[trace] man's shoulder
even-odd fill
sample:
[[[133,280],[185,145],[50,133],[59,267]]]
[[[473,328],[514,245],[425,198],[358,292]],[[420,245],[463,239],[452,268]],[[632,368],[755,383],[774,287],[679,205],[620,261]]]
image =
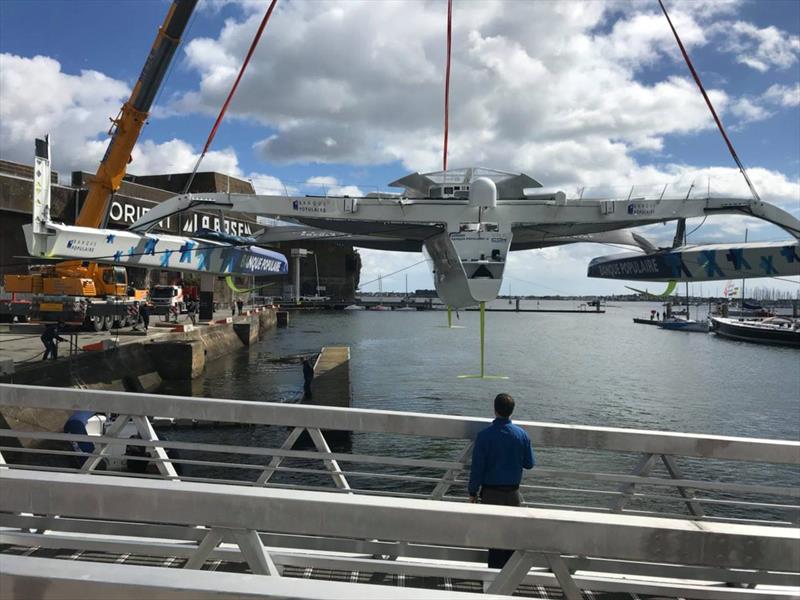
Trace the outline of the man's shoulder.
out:
[[[523,428],[518,425],[511,423],[510,426],[513,431],[520,437],[524,437],[525,439],[529,439],[529,437],[527,433]]]

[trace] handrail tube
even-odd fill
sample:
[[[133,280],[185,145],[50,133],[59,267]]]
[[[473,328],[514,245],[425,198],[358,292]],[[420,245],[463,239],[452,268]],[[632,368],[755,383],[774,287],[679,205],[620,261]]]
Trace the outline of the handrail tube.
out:
[[[62,598],[81,598],[85,600],[104,600],[115,597],[136,598],[212,598],[219,600],[290,598],[297,600],[351,600],[355,598],[369,598],[373,600],[427,600],[432,599],[451,600],[475,598],[473,594],[427,589],[401,588],[372,584],[360,584],[213,571],[194,570],[189,578],[183,570],[139,565],[117,565],[94,562],[76,562],[49,558],[32,558],[7,555],[3,557],[4,567],[0,579],[9,589],[18,591],[19,597]],[[500,600],[505,597],[492,595],[486,597]]]
[[[214,484],[200,484],[158,480],[151,481],[5,469],[0,471],[0,510],[116,520],[131,520],[338,537],[382,539],[467,547],[497,547],[656,562],[796,572],[800,561],[800,528],[726,524],[623,515],[452,503],[319,492],[304,492]]]
[[[198,450],[218,453],[241,454],[257,456],[277,456],[315,460],[330,458],[342,462],[396,466],[424,469],[446,469],[463,466],[456,462],[433,461],[429,459],[404,458],[340,453],[325,453],[297,450],[284,450],[279,448],[239,446],[163,440],[154,441],[131,439],[125,441],[125,445],[183,450]],[[571,479],[588,479],[592,481],[674,487],[682,486],[700,490],[723,491],[734,493],[771,494],[800,499],[800,490],[795,487],[687,479],[673,479],[613,473],[576,471],[538,467],[529,473],[524,474],[527,480],[552,477]],[[119,442],[119,438],[73,434],[63,434],[26,431],[0,430],[0,439],[7,437],[21,439],[102,443]],[[100,454],[78,451],[31,448],[19,448],[0,445],[0,452],[9,451],[21,453],[70,456],[85,458],[99,458]],[[173,463],[212,466],[225,466],[258,470],[267,466],[255,463],[234,463],[219,461],[170,459]],[[377,473],[346,471],[355,475],[388,476]],[[457,478],[452,481],[453,485],[467,486],[468,480]],[[427,478],[408,475],[395,475],[391,477],[406,477],[412,480],[423,480]],[[134,460],[160,461],[153,457],[140,458],[124,455]],[[522,488],[535,489],[542,486],[522,484]],[[276,471],[287,470],[283,467],[274,467]],[[617,490],[604,490],[608,493],[617,493]],[[320,473],[329,473],[320,469]]]
[[[0,531],[0,539],[16,543],[28,539],[35,540],[37,546],[55,548],[77,548],[91,550],[102,550],[105,543],[107,549],[122,537],[126,542],[132,540],[132,554],[183,556],[187,546],[191,553],[197,547],[186,543],[201,542],[208,530],[201,528],[102,521],[3,514],[0,521],[3,525],[16,528],[20,532]],[[800,586],[800,573],[794,573],[724,569],[716,567],[691,567],[658,563],[631,562],[589,557],[563,557],[573,572],[579,570],[623,574],[733,582],[756,582],[763,585]],[[397,542],[363,540],[282,534],[259,533],[263,545],[274,548],[291,548],[292,552],[315,551],[358,553],[368,556],[391,554],[397,550]],[[469,562],[485,562],[485,550],[413,544],[404,544],[402,558]],[[210,554],[209,559],[225,559],[225,554],[237,551],[220,547]],[[142,539],[169,540],[148,545],[148,552],[137,552]],[[534,567],[542,567],[548,564],[543,556],[534,561]],[[47,534],[23,533],[25,529],[47,531]],[[271,555],[280,563],[280,552],[270,551]],[[54,532],[66,532],[68,536],[60,537]],[[160,554],[157,548],[165,548]]]
[[[0,406],[22,406],[31,408],[90,409],[100,412],[143,415],[159,415],[200,420],[283,426],[300,426],[347,431],[391,433],[440,438],[472,439],[490,421],[484,418],[435,415],[395,411],[319,407],[315,406],[144,394],[98,390],[90,390],[7,384],[0,384]],[[589,426],[521,421],[515,422],[530,434],[535,446],[609,450],[763,462],[777,464],[800,464],[800,442],[791,440],[774,440]]]

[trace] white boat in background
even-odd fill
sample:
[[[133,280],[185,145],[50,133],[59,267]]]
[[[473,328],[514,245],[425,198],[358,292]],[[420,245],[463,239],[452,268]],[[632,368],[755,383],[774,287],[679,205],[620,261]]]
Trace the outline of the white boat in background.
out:
[[[378,305],[370,307],[369,306],[368,310],[373,311],[392,311],[391,307],[386,306],[382,305]]]
[[[347,306],[342,310],[349,311],[361,311],[365,310],[365,307],[361,305],[357,304],[352,304]]]

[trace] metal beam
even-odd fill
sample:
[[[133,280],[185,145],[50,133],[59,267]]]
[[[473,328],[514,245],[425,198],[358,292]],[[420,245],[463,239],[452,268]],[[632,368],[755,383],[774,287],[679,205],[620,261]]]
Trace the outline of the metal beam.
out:
[[[68,389],[10,384],[0,384],[0,406],[23,406],[31,408],[92,409],[99,411],[146,415],[154,414],[210,421],[313,427],[348,431],[393,433],[444,438],[471,439],[489,423],[488,419],[360,409],[331,408],[303,405],[140,394],[99,390]],[[800,464],[800,442],[792,440],[753,439],[722,436],[519,421],[518,425],[524,428],[540,447],[561,447],[595,449],[765,462],[777,464]]]
[[[98,456],[86,460],[81,467],[80,471],[85,473],[93,471],[110,451],[115,442],[110,441],[103,443],[97,443],[100,447],[99,451],[97,452]],[[113,422],[104,433],[104,437],[109,438],[118,438],[118,435],[127,424],[130,418],[129,414],[125,413],[117,416]],[[125,442],[120,441],[115,445],[119,445]]]
[[[164,477],[176,480],[178,479],[177,473],[166,452],[163,447],[158,446],[154,446],[149,449],[150,455],[157,459],[156,464],[159,471]],[[138,431],[141,438],[146,441],[159,441],[158,437],[147,416],[137,416],[132,419]]]
[[[5,469],[0,471],[0,510],[103,519],[222,527],[295,534],[366,539],[384,539],[460,547],[505,548],[574,555],[590,555],[605,558],[716,567],[795,571],[800,563],[800,529],[708,522],[700,524],[684,520],[614,514],[435,502],[423,500],[237,486]]]
[[[157,567],[113,564],[3,555],[3,568],[0,572],[0,589],[14,590],[15,596],[22,598],[39,598],[43,600],[53,600],[65,598],[81,598],[85,600],[106,600],[110,598],[192,598],[221,600],[290,598],[294,600],[463,600],[481,598],[477,595],[446,591],[336,582],[331,581],[276,577],[214,571],[193,571],[189,578],[183,570]],[[492,596],[492,600],[504,600],[498,596]]]
[[[524,580],[535,560],[534,553],[524,550],[516,550],[497,576],[491,583],[488,588],[487,592],[492,594],[513,595],[520,583]],[[568,600],[575,600],[575,599],[568,596]]]
[[[782,589],[770,588],[747,594],[745,588],[720,586],[718,582],[722,582],[742,572],[728,570],[698,569],[690,567],[671,567],[667,565],[645,565],[612,561],[590,561],[579,565],[572,559],[561,557],[570,569],[577,567],[593,574],[575,575],[573,579],[578,588],[601,592],[652,594],[662,597],[679,597],[690,595],[694,598],[720,599],[735,598],[794,598],[797,586],[797,577],[787,580],[787,574],[749,572],[755,578],[741,583],[786,586]],[[484,567],[466,567],[436,560],[391,562],[349,557],[340,554],[343,548],[333,550],[333,554],[280,548],[271,550],[270,554],[278,565],[310,569],[316,568],[332,570],[471,580],[490,580],[494,573]],[[181,558],[189,556],[194,549],[183,544],[142,541],[129,538],[118,541],[104,537],[84,537],[14,533],[0,533],[0,542],[17,545],[46,548],[77,548],[83,551],[106,552],[110,553],[126,551],[136,555]],[[559,582],[550,571],[535,570],[528,573],[522,583],[526,585],[540,585],[555,587]],[[241,555],[234,545],[220,546],[209,556],[211,560],[235,562],[241,560]],[[662,584],[641,577],[673,577],[681,582]],[[538,554],[534,566],[549,566],[543,555]],[[639,565],[658,570],[640,573],[633,569]],[[700,580],[704,583],[695,583],[686,578]],[[618,570],[621,564],[628,570]],[[625,574],[619,578],[615,573]]]
[[[458,459],[459,466],[448,469],[443,476],[432,492],[430,498],[434,500],[439,500],[443,498],[446,493],[456,480],[458,474],[464,470],[466,465],[471,459],[471,453],[474,446],[474,442],[470,441],[461,453]]]
[[[251,570],[254,574],[280,577],[280,573],[277,568],[270,555],[264,547],[256,531],[252,530],[243,530],[241,531],[235,531],[233,535],[241,551]]]
[[[270,461],[270,462],[260,475],[255,484],[255,485],[262,486],[267,484],[276,470],[281,464],[285,458],[284,456],[276,455]],[[280,448],[282,450],[290,451],[305,429],[304,427],[295,427],[290,432]]]
[[[637,483],[632,482],[621,485],[618,490],[621,496],[612,499],[611,510],[617,512],[621,512],[629,499],[631,498],[635,490]],[[637,477],[645,477],[649,474],[656,460],[656,455],[649,453],[645,453],[637,463],[630,475]]]
[[[677,488],[681,496],[686,499],[686,505],[692,515],[700,517],[704,516],[704,512],[702,507],[695,497],[694,491],[690,488],[678,485]],[[661,455],[661,458],[671,478],[677,480],[683,480],[683,475],[674,457],[669,455]]]
[[[337,461],[331,458],[327,458],[322,460],[326,467],[331,473],[334,482],[337,488],[344,490],[351,491],[350,485],[341,470]],[[331,451],[320,429],[316,428],[309,428],[307,429],[314,444],[318,451],[323,454],[330,455]]]

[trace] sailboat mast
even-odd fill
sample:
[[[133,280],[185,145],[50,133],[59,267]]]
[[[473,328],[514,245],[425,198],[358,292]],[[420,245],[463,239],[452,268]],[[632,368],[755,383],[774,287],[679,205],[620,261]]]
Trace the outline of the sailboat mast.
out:
[[[741,310],[744,311],[745,293],[745,279],[743,276],[742,280],[741,291]],[[745,232],[745,240],[744,238],[745,243],[747,243],[748,237],[748,229],[746,229]]]

